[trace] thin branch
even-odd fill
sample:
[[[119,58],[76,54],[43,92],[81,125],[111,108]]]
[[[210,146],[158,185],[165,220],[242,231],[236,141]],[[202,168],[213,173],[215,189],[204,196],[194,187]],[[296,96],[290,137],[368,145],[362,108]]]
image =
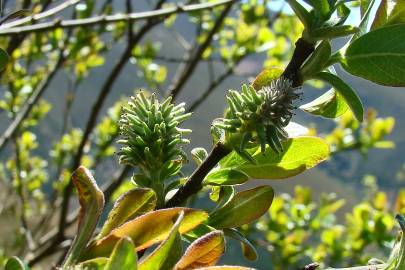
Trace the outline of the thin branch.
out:
[[[222,25],[226,17],[231,10],[234,1],[230,1],[225,7],[216,21],[214,25],[207,35],[203,43],[197,48],[195,52],[190,58],[188,62],[183,69],[178,72],[168,90],[168,95],[172,96],[173,100],[177,97],[183,87],[193,73],[199,62],[202,58],[204,52],[210,45],[212,41],[214,36],[218,31]]]
[[[16,173],[15,171],[17,186],[17,192],[20,202],[21,206],[20,211],[21,211],[20,215],[21,223],[23,229],[23,233],[25,237],[28,248],[30,251],[35,249],[35,244],[33,239],[32,234],[29,228],[25,209],[27,201],[24,192],[24,185],[22,177],[21,160],[20,152],[20,148],[17,136],[13,136],[13,139],[15,147],[15,157]]]
[[[212,8],[235,2],[236,0],[218,0],[220,1],[189,5],[185,6],[179,5],[172,7],[151,11],[140,12],[128,14],[102,15],[83,19],[63,20],[57,20],[25,26],[8,28],[0,27],[0,36],[9,35],[14,35],[23,33],[42,32],[52,30],[59,28],[73,28],[120,22],[132,22],[156,18],[167,17],[174,14],[193,12]]]
[[[108,95],[111,91],[116,79],[122,71],[131,55],[133,47],[141,41],[145,34],[162,20],[153,20],[151,17],[146,24],[142,27],[133,38],[131,33],[128,37],[127,46],[123,53],[104,83],[100,92],[100,93],[92,107],[87,124],[77,151],[74,157],[70,170],[73,171],[79,166],[82,158],[85,146],[96,124],[98,116]],[[63,199],[59,218],[58,233],[59,240],[64,238],[64,232],[66,224],[66,217],[68,213],[69,203],[73,188],[72,181],[70,181],[63,191]],[[162,7],[161,6],[166,0],[160,0],[156,6],[157,10]]]
[[[54,15],[80,2],[82,0],[67,0],[49,10],[36,14],[29,16],[4,24],[0,26],[0,29],[9,29],[29,22],[33,23],[40,20]]]
[[[205,177],[208,173],[212,169],[217,165],[219,161],[231,152],[231,150],[220,143],[217,143],[212,150],[208,156],[204,161],[193,173],[190,177],[188,181],[182,186],[179,189],[170,200],[166,202],[164,208],[168,208],[181,205],[191,196],[195,194],[202,189],[202,182]]]
[[[211,82],[201,96],[191,104],[187,110],[187,112],[190,112],[196,110],[206,99],[216,88],[216,87],[220,85],[223,81],[234,73],[235,66],[230,66],[226,71],[217,78]]]
[[[52,68],[50,72],[41,82],[28,99],[24,106],[18,113],[12,122],[2,135],[0,138],[0,152],[4,147],[5,145],[10,139],[15,134],[22,123],[28,116],[34,106],[39,100],[53,78],[59,69],[62,65],[64,61],[63,50],[61,50],[60,54],[57,61]]]

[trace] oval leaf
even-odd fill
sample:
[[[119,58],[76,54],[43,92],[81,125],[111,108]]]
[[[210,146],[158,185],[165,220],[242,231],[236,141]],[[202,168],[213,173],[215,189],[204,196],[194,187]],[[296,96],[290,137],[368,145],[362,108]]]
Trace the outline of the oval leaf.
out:
[[[380,4],[376,13],[375,18],[371,26],[371,30],[375,30],[384,26],[396,24],[401,23],[405,23],[405,1],[389,0],[382,0]]]
[[[125,193],[118,198],[108,216],[106,221],[96,239],[100,239],[105,236],[117,227],[121,225],[127,221],[136,217],[144,214],[153,210],[156,206],[156,202],[157,198],[153,190],[144,188],[136,188]]]
[[[316,29],[310,33],[310,37],[316,39],[320,40],[323,39],[329,39],[346,36],[356,33],[360,30],[359,29],[350,25],[342,25],[338,26],[324,27]]]
[[[63,264],[64,267],[74,264],[78,261],[82,253],[85,249],[89,240],[90,240],[93,234],[100,216],[104,207],[104,197],[103,193],[98,187],[96,182],[89,170],[82,166],[81,166],[72,174],[72,181],[77,190],[80,206],[80,210],[78,220],[78,229],[77,234]]]
[[[331,55],[331,46],[329,41],[327,40],[323,40],[316,48],[312,55],[310,57],[303,65],[301,69],[301,75],[305,78],[309,77],[323,70]]]
[[[191,244],[188,248],[185,253],[176,265],[174,269],[177,270],[195,269],[203,267],[215,265],[223,254],[225,250],[225,240],[222,231],[216,230],[205,235],[199,238]]]
[[[255,165],[241,157],[235,152],[231,153],[220,162],[220,166],[213,170],[219,170],[232,168],[243,172],[251,178],[258,179],[281,179],[291,177],[301,173],[306,170],[315,166],[326,159],[329,155],[329,145],[321,138],[305,136],[290,139],[282,143],[284,151],[278,155],[273,152],[268,146],[262,155],[260,148],[252,149],[251,153],[256,162]]]
[[[205,159],[207,158],[208,154],[206,150],[203,148],[200,147],[192,149],[191,153],[193,161],[198,165],[198,166],[202,164]]]
[[[108,263],[105,267],[104,270],[126,269],[130,269],[137,270],[137,257],[134,244],[130,238],[125,237],[119,240],[116,245],[113,251]]]
[[[405,86],[405,80],[403,63],[405,63],[405,42],[402,41],[405,39],[405,24],[399,24],[377,29],[366,34],[355,40],[347,49],[343,54],[341,61],[343,68],[348,72],[352,74],[382,85],[401,87]]]
[[[180,233],[188,232],[207,219],[208,216],[206,212],[199,210],[177,207],[179,208],[172,208],[159,210],[147,213],[143,215],[125,223],[119,227],[111,231],[108,235],[101,239],[96,241],[90,245],[82,259],[88,259],[96,257],[104,257],[108,256],[119,239],[127,236],[131,238],[135,245],[137,250],[142,250],[167,238],[168,234],[174,223],[174,219],[178,216],[181,211],[184,211],[184,218],[180,225],[179,230]]]
[[[206,185],[220,186],[223,185],[233,185],[242,184],[249,180],[249,176],[248,176],[244,173],[240,171],[231,169],[223,169],[225,170],[215,171],[213,172],[208,174],[204,180],[203,184]]]
[[[253,261],[257,260],[258,256],[257,252],[253,244],[240,232],[236,229],[232,228],[228,229],[224,229],[224,231],[225,235],[236,240],[240,241],[243,255],[247,259]]]
[[[271,68],[270,68],[262,70],[259,74],[255,79],[252,84],[253,88],[257,91],[266,86],[269,86],[273,80],[279,78],[283,72],[283,69],[275,67]]]
[[[341,79],[337,76],[333,74],[326,72],[321,72],[314,76],[315,78],[326,82],[330,84],[344,99],[347,104],[350,108],[356,118],[360,122],[364,121],[363,120],[364,109],[360,99],[356,92],[348,85]]]
[[[274,195],[273,189],[269,186],[260,186],[255,188],[237,193],[227,204],[213,212],[210,216],[208,221],[210,225],[216,228],[227,228],[238,227],[251,222],[263,215],[271,205]]]
[[[7,260],[7,262],[5,266],[5,270],[29,270],[30,268],[26,265],[24,264],[22,260],[15,256]]]
[[[346,112],[349,108],[347,104],[341,95],[333,89],[331,89],[311,102],[298,107],[302,110],[308,113],[315,115],[321,116],[327,118],[336,118],[340,116]]]
[[[175,223],[172,228],[167,238],[147,257],[139,264],[139,270],[161,270],[172,269],[175,264],[180,257],[182,252],[181,241],[179,230],[180,225],[184,217],[184,212],[181,212]]]
[[[75,265],[75,270],[77,267],[77,269],[96,270],[104,270],[105,264],[106,266],[109,261],[109,258],[108,258],[101,257],[97,258],[85,261],[77,265]]]

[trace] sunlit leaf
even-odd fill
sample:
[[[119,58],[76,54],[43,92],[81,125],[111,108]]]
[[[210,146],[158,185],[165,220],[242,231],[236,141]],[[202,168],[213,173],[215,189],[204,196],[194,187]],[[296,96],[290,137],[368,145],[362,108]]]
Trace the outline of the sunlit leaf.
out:
[[[298,1],[294,0],[287,0],[288,4],[290,5],[294,12],[306,28],[308,29],[310,28],[312,23],[312,19],[311,15]]]
[[[181,244],[181,240],[179,232],[179,228],[182,221],[184,217],[184,212],[181,212],[176,222],[171,229],[167,237],[150,255],[140,262],[139,267],[140,270],[161,270],[172,269],[175,264],[181,256],[182,248]]]
[[[212,186],[220,185],[218,186],[225,185],[233,185],[242,184],[247,181],[249,180],[249,176],[242,172],[237,170],[231,169],[223,169],[225,170],[216,171],[212,171],[214,172],[208,174],[204,180],[203,184],[206,185],[214,185]]]
[[[396,24],[401,23],[405,23],[405,1],[389,0],[382,0],[380,4],[376,13],[375,18],[371,26],[371,30],[375,30],[384,26]]]
[[[368,33],[355,40],[347,49],[343,54],[341,61],[343,68],[348,72],[352,74],[382,85],[401,87],[405,86],[404,68],[403,65],[405,62],[405,42],[401,42],[405,39],[405,24],[398,24],[390,26],[384,27]]]
[[[225,250],[225,240],[222,231],[217,230],[209,233],[201,237],[193,242],[188,248],[185,253],[174,267],[175,270],[197,269],[198,268],[215,265]]]
[[[110,257],[109,261],[105,267],[104,270],[126,269],[137,270],[137,257],[134,244],[133,244],[131,239],[126,237],[119,240],[116,245]]]
[[[193,148],[191,152],[192,158],[197,165],[199,166],[205,160],[208,155],[207,151],[203,148],[199,147],[197,148]]]
[[[304,64],[301,69],[301,75],[305,78],[309,77],[323,70],[331,55],[331,46],[329,41],[328,40],[324,40],[318,45],[313,53],[310,57]]]
[[[87,259],[97,257],[102,257],[109,256],[116,243],[120,238],[127,237],[131,238],[135,245],[137,250],[142,250],[167,238],[168,234],[174,223],[174,220],[182,210],[184,213],[184,218],[181,223],[179,229],[179,233],[185,233],[193,229],[207,219],[208,215],[204,211],[178,207],[179,208],[172,208],[159,210],[147,213],[143,215],[125,223],[119,227],[114,229],[105,237],[92,243],[86,252],[82,259]]]
[[[265,153],[262,155],[260,148],[252,149],[250,153],[251,153],[256,162],[254,164],[244,159],[234,152],[230,154],[221,161],[219,166],[213,171],[225,169],[235,169],[243,172],[251,178],[254,179],[281,179],[291,177],[315,166],[326,159],[329,155],[329,146],[323,139],[315,137],[311,137],[299,137],[290,139],[283,143],[283,152],[280,154],[276,154],[267,146]]]
[[[125,222],[129,220],[153,210],[155,208],[157,199],[155,193],[150,189],[141,188],[137,188],[129,191],[125,193],[118,198],[108,216],[106,221],[96,239],[100,239],[105,236],[109,233],[115,228],[121,225]]]
[[[314,115],[318,115],[327,118],[336,118],[340,116],[346,112],[349,108],[341,95],[333,89],[330,90],[311,102],[298,107],[302,110],[309,113]]]
[[[280,77],[283,72],[283,69],[275,67],[274,68],[270,68],[262,70],[259,74],[255,79],[252,84],[252,85],[255,90],[259,90],[265,86],[269,86],[271,82],[272,81]]]
[[[100,257],[98,258],[97,258],[85,261],[76,265],[75,266],[74,270],[79,270],[83,269],[90,270],[104,270],[104,268],[109,261],[109,258]]]
[[[22,260],[15,256],[7,260],[7,262],[5,266],[5,270],[28,270],[30,269]]]
[[[255,188],[237,193],[231,200],[222,207],[213,212],[210,216],[208,222],[212,226],[216,228],[227,228],[238,227],[251,222],[262,216],[267,211],[271,204],[274,196],[273,189],[269,186],[260,186]]]
[[[326,39],[330,39],[334,38],[347,36],[358,32],[360,30],[356,27],[354,27],[350,25],[340,25],[342,26],[338,26],[324,27],[313,30],[310,34],[311,38],[317,39],[319,40]]]
[[[85,167],[81,166],[72,174],[72,180],[78,192],[78,196],[80,205],[79,222],[77,234],[63,264],[64,267],[74,264],[78,261],[88,242],[91,238],[100,216],[104,207],[104,196],[102,192],[98,187],[91,173]]]
[[[314,76],[314,77],[325,82],[329,84],[341,95],[347,104],[350,108],[356,118],[360,122],[364,121],[363,120],[364,109],[360,99],[356,92],[347,84],[339,77],[331,73],[325,72],[321,72]]]

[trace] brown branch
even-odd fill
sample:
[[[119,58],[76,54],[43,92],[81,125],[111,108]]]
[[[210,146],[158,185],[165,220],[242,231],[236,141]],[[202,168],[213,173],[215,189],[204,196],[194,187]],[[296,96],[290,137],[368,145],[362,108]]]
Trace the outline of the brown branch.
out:
[[[165,204],[165,208],[168,208],[181,205],[191,196],[195,194],[202,189],[202,182],[205,177],[208,173],[213,168],[217,165],[219,161],[231,152],[231,150],[220,143],[217,143],[214,147],[211,152],[201,165],[196,169],[190,177],[188,181],[182,186],[179,189],[169,201]]]
[[[220,143],[217,143],[207,158],[193,173],[185,184],[179,188],[179,189],[165,205],[165,208],[177,206],[182,204],[191,196],[195,194],[202,189],[202,182],[211,169],[214,168],[219,161],[231,152],[231,150]],[[296,42],[296,46],[292,58],[286,68],[282,75],[292,80],[295,86],[303,84],[299,77],[299,71],[301,66],[314,50],[314,45],[307,42],[301,38]]]
[[[216,87],[220,85],[223,81],[234,73],[235,66],[229,66],[226,71],[217,78],[211,82],[200,97],[191,104],[187,110],[187,112],[191,112],[197,109],[216,88]]]
[[[194,54],[192,54],[183,69],[178,72],[168,90],[169,95],[171,95],[174,100],[180,92],[183,87],[193,73],[198,64],[202,58],[204,52],[210,45],[212,41],[214,36],[219,30],[223,23],[223,22],[230,11],[232,6],[235,1],[229,1],[220,15],[216,21],[214,25],[207,35],[203,43],[199,46],[197,48]]]
[[[13,35],[25,33],[42,32],[52,30],[59,28],[71,28],[82,27],[105,24],[121,22],[134,22],[136,21],[167,17],[174,14],[193,12],[212,8],[234,2],[237,0],[218,0],[220,1],[189,5],[185,6],[179,5],[172,7],[150,11],[126,14],[104,15],[82,19],[64,20],[57,20],[25,26],[8,28],[0,27],[0,36],[9,35]]]

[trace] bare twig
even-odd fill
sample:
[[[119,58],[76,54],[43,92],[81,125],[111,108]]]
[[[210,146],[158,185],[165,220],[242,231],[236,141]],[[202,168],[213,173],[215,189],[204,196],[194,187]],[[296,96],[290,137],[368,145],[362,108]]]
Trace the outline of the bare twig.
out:
[[[51,9],[44,11],[40,13],[25,17],[21,19],[17,20],[7,23],[0,25],[0,29],[9,29],[29,22],[33,23],[40,20],[54,15],[80,2],[82,0],[67,0],[56,6]]]
[[[193,111],[199,107],[206,99],[216,88],[216,87],[220,85],[223,81],[234,73],[235,66],[229,66],[226,71],[217,78],[211,82],[210,83],[201,96],[191,104],[187,110],[187,112],[189,112]]]
[[[224,9],[216,20],[214,25],[207,35],[203,43],[199,46],[197,48],[193,54],[192,54],[184,67],[178,71],[173,81],[169,87],[168,91],[168,95],[172,96],[174,100],[180,92],[183,87],[193,73],[198,64],[202,57],[204,52],[210,45],[212,41],[214,36],[218,31],[222,25],[226,17],[230,11],[234,1],[230,1],[232,2],[228,2]]]
[[[57,20],[25,26],[8,28],[0,27],[0,36],[9,35],[13,35],[25,33],[40,32],[52,30],[59,28],[73,28],[120,22],[131,22],[156,18],[166,17],[174,14],[198,11],[206,9],[210,9],[237,1],[235,0],[218,0],[220,1],[189,5],[185,6],[179,5],[172,7],[151,11],[140,12],[128,14],[102,15],[83,19],[63,20]]]

